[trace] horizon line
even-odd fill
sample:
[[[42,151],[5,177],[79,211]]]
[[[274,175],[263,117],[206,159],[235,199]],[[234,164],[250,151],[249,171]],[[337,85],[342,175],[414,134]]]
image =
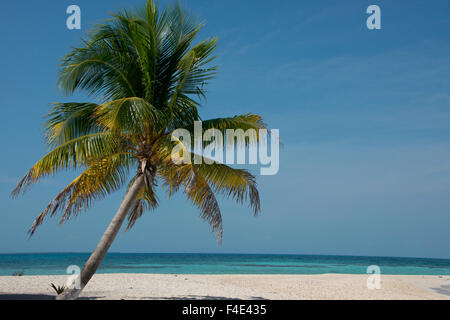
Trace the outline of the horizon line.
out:
[[[235,253],[225,252],[221,253],[207,252],[127,252],[113,251],[106,254],[181,254],[214,255],[280,255],[303,256],[323,256],[346,257],[376,258],[390,258],[413,259],[422,259],[445,260],[450,260],[450,258],[426,257],[400,256],[381,256],[341,254],[317,254],[295,253]],[[41,254],[91,254],[91,252],[85,251],[51,251],[49,252],[0,252],[0,255]]]

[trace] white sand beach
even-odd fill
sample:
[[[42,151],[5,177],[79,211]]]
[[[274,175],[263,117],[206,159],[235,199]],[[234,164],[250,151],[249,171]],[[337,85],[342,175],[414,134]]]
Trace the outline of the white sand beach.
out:
[[[96,274],[92,279],[79,298],[88,299],[240,299],[414,299],[450,299],[450,276],[417,276],[381,275],[381,289],[368,290],[366,283],[368,275],[329,274],[317,275],[210,275],[156,274]],[[68,276],[0,276],[0,299],[51,299],[56,295],[49,284],[63,285]]]

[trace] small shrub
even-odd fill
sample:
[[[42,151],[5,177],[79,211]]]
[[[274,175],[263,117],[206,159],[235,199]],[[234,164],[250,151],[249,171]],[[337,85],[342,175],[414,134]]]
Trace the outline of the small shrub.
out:
[[[52,282],[50,286],[54,289],[57,294],[58,295],[59,295],[64,291],[65,287],[64,285],[62,286],[57,286],[54,284]]]

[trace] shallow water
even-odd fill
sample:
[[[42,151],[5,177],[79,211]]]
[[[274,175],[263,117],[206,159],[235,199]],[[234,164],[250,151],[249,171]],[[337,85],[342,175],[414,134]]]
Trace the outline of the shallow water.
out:
[[[368,265],[379,265],[382,274],[427,275],[450,275],[450,259],[405,258],[385,257],[328,256],[320,255],[267,255],[245,254],[163,254],[111,253],[106,256],[97,273],[127,273],[204,274],[322,274],[327,273],[366,274]],[[69,265],[77,265],[81,267],[89,257],[89,253],[51,253],[49,254],[0,254],[0,275],[11,275],[15,272],[23,271],[25,275],[43,275],[66,274],[66,270]]]

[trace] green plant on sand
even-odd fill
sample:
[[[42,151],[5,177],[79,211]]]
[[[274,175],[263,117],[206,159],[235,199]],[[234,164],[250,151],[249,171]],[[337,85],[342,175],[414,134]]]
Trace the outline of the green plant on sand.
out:
[[[54,289],[57,294],[58,295],[59,295],[65,290],[65,286],[57,286],[53,283],[52,282],[50,286]]]

